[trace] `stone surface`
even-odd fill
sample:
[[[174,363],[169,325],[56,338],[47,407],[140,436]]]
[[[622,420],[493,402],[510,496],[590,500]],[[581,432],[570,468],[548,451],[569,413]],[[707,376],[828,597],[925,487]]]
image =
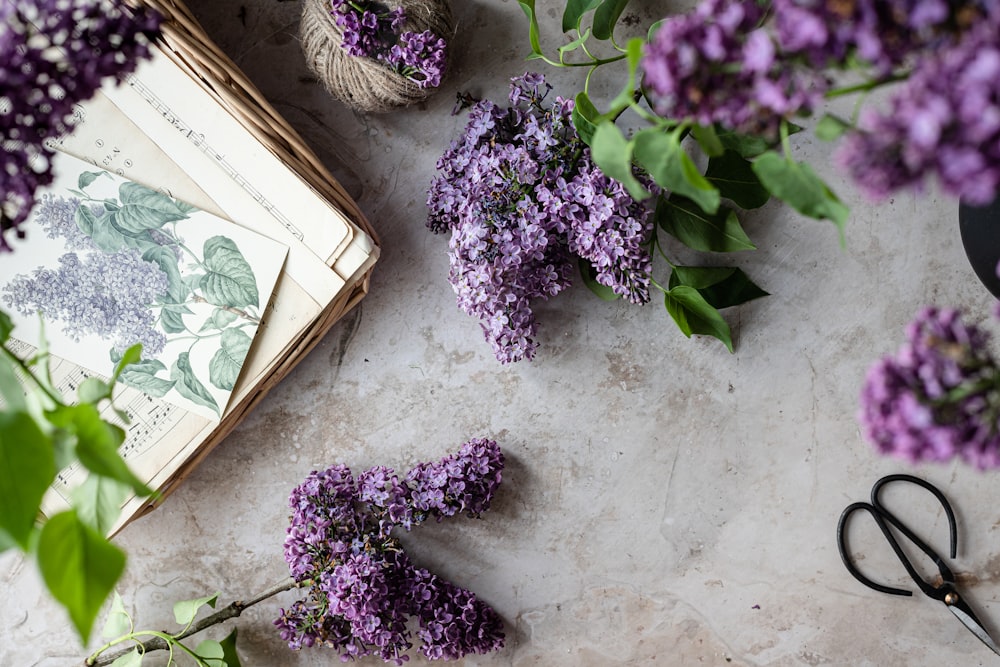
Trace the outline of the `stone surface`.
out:
[[[715,340],[685,340],[656,302],[642,308],[600,301],[579,286],[538,307],[540,346],[536,361],[503,367],[494,360],[475,322],[457,310],[447,280],[447,240],[425,230],[425,194],[436,160],[465,123],[451,112],[458,90],[503,100],[508,79],[529,67],[525,19],[515,0],[459,0],[453,3],[458,29],[449,78],[427,105],[386,115],[359,116],[328,96],[305,69],[296,36],[299,3],[278,0],[221,0],[192,4],[207,30],[305,137],[368,214],[384,244],[370,294],[161,507],[116,538],[131,557],[120,593],[141,627],[172,628],[172,601],[220,592],[223,603],[264,589],[287,574],[281,554],[288,492],[311,470],[342,461],[358,471],[379,464],[405,470],[418,461],[442,457],[473,436],[494,437],[507,453],[508,467],[496,503],[481,521],[451,520],[401,536],[415,561],[475,591],[504,617],[509,642],[503,652],[466,659],[463,664],[555,667],[575,665],[836,665],[993,664],[996,658],[935,601],[880,595],[853,581],[840,562],[835,543],[836,520],[847,503],[865,499],[878,476],[912,469],[875,455],[861,438],[855,418],[860,382],[871,360],[899,345],[903,326],[922,304],[958,305],[979,321],[988,319],[993,300],[976,280],[961,249],[955,200],[933,194],[901,195],[879,206],[867,205],[829,164],[829,147],[804,134],[795,140],[797,153],[815,163],[853,209],[843,248],[832,225],[803,219],[780,205],[769,205],[748,218],[746,229],[760,248],[737,261],[771,296],[726,313],[738,347],[732,356]],[[954,464],[915,469],[942,488],[958,509],[961,541],[956,567],[989,627],[1000,631],[1000,525],[997,476]],[[68,665],[83,655],[61,611],[42,593],[33,566],[7,554],[1,558],[0,666]],[[237,622],[244,665],[306,666],[334,664],[337,656],[319,649],[288,652],[270,622],[295,596],[288,593],[251,609]],[[867,571],[889,583],[909,583],[875,530],[858,530],[853,541]],[[920,495],[904,490],[900,503],[943,549],[948,531],[942,512]],[[538,0],[545,45],[558,45],[559,1]],[[634,3],[628,22],[645,26],[670,6],[650,1]],[[578,91],[583,73],[545,71],[563,95]],[[595,97],[612,95],[620,82],[599,76],[593,83]]]

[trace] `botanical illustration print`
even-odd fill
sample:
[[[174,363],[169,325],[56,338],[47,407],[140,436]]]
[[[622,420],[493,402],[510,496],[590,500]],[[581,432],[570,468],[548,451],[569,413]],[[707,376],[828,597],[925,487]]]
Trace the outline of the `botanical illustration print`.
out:
[[[76,169],[68,187],[64,178],[40,198],[32,216],[38,228],[15,256],[6,258],[0,271],[0,301],[15,313],[19,338],[27,331],[38,330],[40,312],[53,353],[100,373],[108,373],[126,348],[137,342],[144,346],[141,361],[125,368],[120,380],[154,397],[161,397],[212,419],[223,413],[261,321],[261,316],[282,265],[287,248],[145,186],[131,182],[70,159],[88,170]],[[60,155],[63,167],[71,161]]]

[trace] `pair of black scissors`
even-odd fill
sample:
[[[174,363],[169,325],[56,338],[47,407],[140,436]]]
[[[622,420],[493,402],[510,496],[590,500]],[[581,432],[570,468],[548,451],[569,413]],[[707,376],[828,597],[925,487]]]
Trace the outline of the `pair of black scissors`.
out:
[[[931,492],[944,508],[950,527],[950,557],[955,559],[957,550],[957,533],[955,515],[950,505],[942,493],[930,483],[911,475],[897,474],[884,477],[876,482],[872,488],[870,503],[856,502],[845,508],[838,523],[837,534],[838,545],[841,557],[849,573],[863,584],[875,590],[892,595],[911,596],[911,591],[884,585],[873,581],[862,574],[853,562],[846,544],[845,530],[849,519],[856,511],[863,510],[870,514],[910,576],[924,594],[943,603],[968,629],[996,654],[1000,655],[1000,649],[971,608],[957,592],[955,576],[944,560],[929,546],[885,507],[880,500],[879,495],[882,488],[892,482],[903,481],[917,485]],[[904,553],[890,527],[894,528],[937,564],[941,579],[940,583],[930,583],[919,574]]]

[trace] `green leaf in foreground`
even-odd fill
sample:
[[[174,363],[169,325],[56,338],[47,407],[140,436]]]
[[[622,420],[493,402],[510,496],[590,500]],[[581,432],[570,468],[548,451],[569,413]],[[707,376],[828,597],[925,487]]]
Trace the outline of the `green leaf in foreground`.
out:
[[[103,535],[109,534],[120,515],[122,503],[128,496],[129,490],[128,486],[116,480],[98,475],[89,475],[83,483],[72,491],[73,506],[77,511],[80,520],[89,525]]]
[[[35,421],[26,412],[0,412],[0,509],[0,528],[23,549],[27,549],[42,497],[57,473],[52,444],[41,431]]]
[[[205,661],[206,667],[227,667],[224,659],[225,651],[220,642],[214,640],[206,639],[199,643],[195,650],[196,654]]]
[[[815,133],[818,138],[824,141],[834,141],[838,139],[847,131],[852,127],[849,122],[831,114],[826,114],[818,121],[815,129]]]
[[[236,648],[237,636],[237,628],[233,627],[232,632],[219,642],[225,652],[223,657],[227,667],[242,667]]]
[[[173,609],[175,620],[180,626],[187,627],[192,623],[201,608],[206,605],[214,609],[219,593],[213,595],[195,599],[180,601],[176,602]]]
[[[98,612],[123,572],[125,565],[125,554],[107,541],[105,537],[79,519],[74,511],[66,511],[51,517],[43,526],[38,545],[38,561],[42,576],[53,597],[65,607],[81,639],[86,643]]]
[[[572,111],[572,121],[578,135],[584,143],[591,145],[596,126],[601,121],[601,115],[594,105],[585,91],[580,91],[577,95],[575,99],[574,107]]]
[[[648,198],[650,194],[635,177],[632,170],[632,155],[633,143],[626,140],[617,126],[612,121],[605,121],[597,125],[591,143],[593,161],[608,176],[620,182],[635,200],[640,201]]]
[[[695,202],[705,212],[713,214],[719,209],[720,193],[702,174],[683,148],[676,133],[666,133],[656,128],[647,128],[637,133],[633,139],[635,159],[650,175],[658,185],[671,192],[687,197]]]
[[[654,214],[655,221],[663,229],[692,249],[711,252],[730,252],[755,249],[754,245],[744,231],[734,210],[726,206],[722,206],[713,214],[705,213],[695,202],[683,197],[672,196],[659,198]]]
[[[716,309],[709,304],[695,288],[683,285],[668,290],[665,294],[665,305],[668,312],[684,335],[690,337],[695,334],[708,335],[716,338],[723,342],[732,354],[733,346],[730,328]]]
[[[772,194],[785,202],[801,214],[817,219],[828,219],[835,223],[842,234],[844,225],[849,215],[849,210],[818,176],[809,164],[790,160],[775,152],[769,152],[759,157],[753,164],[753,168],[763,184]]]

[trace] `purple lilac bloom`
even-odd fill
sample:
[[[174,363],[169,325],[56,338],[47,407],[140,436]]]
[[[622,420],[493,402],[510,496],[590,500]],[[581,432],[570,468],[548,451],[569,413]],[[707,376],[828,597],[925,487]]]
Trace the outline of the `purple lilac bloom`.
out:
[[[34,218],[46,232],[47,237],[53,239],[62,238],[66,248],[74,250],[84,250],[88,251],[97,250],[97,246],[93,242],[92,238],[81,229],[76,220],[76,213],[81,203],[79,199],[75,197],[67,198],[46,193],[38,200]],[[104,206],[99,204],[87,204],[95,217],[100,217],[105,211]]]
[[[41,310],[47,318],[63,321],[63,332],[76,340],[85,335],[96,335],[111,342],[120,353],[136,342],[141,343],[147,356],[152,359],[162,351],[166,343],[166,337],[157,327],[151,306],[169,291],[169,278],[155,262],[145,261],[139,249],[127,248],[114,253],[94,252],[81,256],[72,251],[59,258],[59,267],[55,269],[41,268],[28,275],[15,276],[3,289],[5,302],[23,315],[31,315]]]
[[[798,66],[783,55],[762,23],[765,16],[764,8],[754,0],[703,0],[691,13],[667,17],[646,46],[640,65],[643,72],[643,83],[648,89],[657,112],[664,116],[710,126],[716,123],[742,132],[775,136],[781,119],[809,112],[819,103],[827,87],[826,81],[815,71]]]
[[[496,613],[472,593],[414,566],[391,531],[398,526],[407,530],[433,516],[450,516],[463,511],[477,517],[488,508],[501,479],[504,456],[493,440],[473,439],[464,444],[458,452],[434,464],[420,464],[402,478],[384,466],[372,467],[354,478],[346,465],[335,465],[324,471],[311,473],[290,495],[291,518],[283,550],[292,576],[308,589],[307,597],[282,610],[274,625],[292,650],[323,644],[338,651],[343,661],[374,655],[398,665],[408,660],[412,634],[407,624],[411,616],[420,620],[417,636],[423,643],[419,650],[429,658],[457,659],[469,653],[485,653],[503,647],[503,623]]]
[[[390,10],[379,3],[362,0],[331,0],[331,13],[342,32],[341,46],[352,56],[373,58],[383,62],[421,88],[434,88],[439,87],[446,63],[447,42],[430,31],[418,32],[401,30],[406,18],[403,7]]]
[[[879,73],[885,74],[923,52],[947,44],[974,25],[986,22],[995,26],[1000,15],[1000,4],[994,0],[951,1],[947,0],[862,0],[848,3],[835,0],[774,0],[775,27],[779,43],[785,52],[803,54],[815,67],[842,66],[852,57],[870,65]]]
[[[995,26],[985,25],[970,32],[957,44],[920,61],[909,79],[893,97],[890,108],[883,113],[867,109],[859,124],[859,131],[846,137],[837,154],[838,160],[870,196],[879,199],[900,188],[920,185],[927,177],[936,177],[946,191],[959,196],[972,204],[982,205],[993,199],[1000,184],[1000,32]]]
[[[26,219],[32,207],[37,189],[52,182],[51,159],[54,151],[44,143],[70,131],[73,106],[92,97],[106,77],[121,77],[134,70],[140,59],[148,55],[148,44],[158,33],[160,17],[144,6],[125,10],[121,2],[107,0],[4,0],[0,5],[0,59],[3,75],[0,79],[0,219],[0,251],[11,249],[4,237],[12,228],[19,237],[24,233],[19,227]]]
[[[1000,368],[987,349],[988,334],[976,326],[963,324],[958,310],[927,307],[906,328],[906,340],[895,356],[886,356],[869,369],[862,391],[859,418],[864,434],[879,452],[913,462],[944,461],[957,457],[981,469],[1000,467],[1000,435],[998,383]]]
[[[535,299],[549,299],[570,285],[577,258],[585,259],[597,272],[597,280],[636,304],[648,301],[651,260],[644,244],[651,229],[648,207],[632,199],[619,183],[606,177],[593,163],[589,149],[577,135],[571,121],[572,101],[557,97],[551,105],[542,105],[549,88],[541,75],[530,73],[512,80],[507,109],[485,100],[473,105],[463,136],[454,142],[437,163],[438,174],[431,183],[428,196],[428,228],[439,233],[450,232],[449,275],[460,309],[479,320],[485,337],[502,364],[533,357],[536,347],[537,322],[530,306]]]

